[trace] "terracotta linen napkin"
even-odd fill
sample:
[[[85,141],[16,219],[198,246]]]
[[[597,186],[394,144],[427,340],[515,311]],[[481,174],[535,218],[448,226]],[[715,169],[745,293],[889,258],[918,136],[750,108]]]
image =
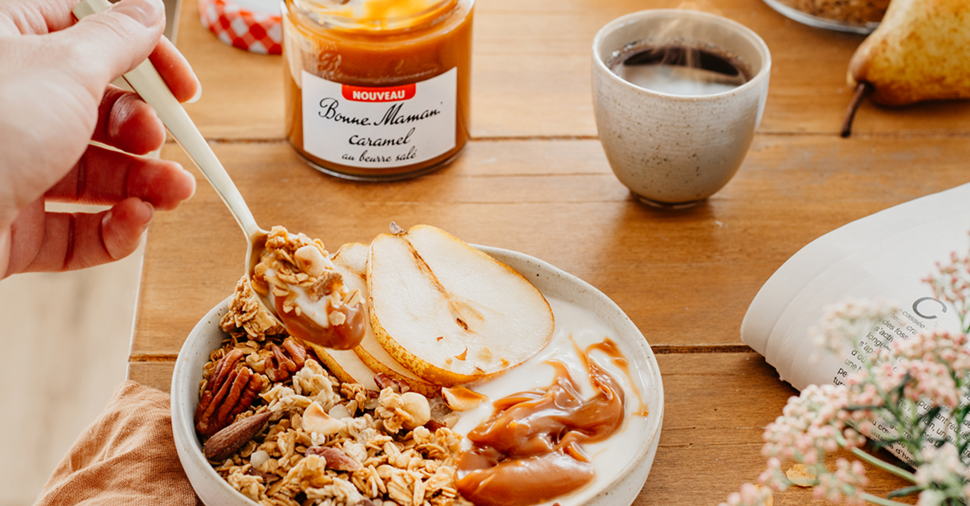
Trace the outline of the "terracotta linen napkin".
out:
[[[115,392],[107,407],[91,425],[83,431],[45,486],[37,502],[38,506],[66,505],[105,506],[134,505],[144,506],[201,505],[180,464],[172,435],[169,394],[131,381],[125,381]]]

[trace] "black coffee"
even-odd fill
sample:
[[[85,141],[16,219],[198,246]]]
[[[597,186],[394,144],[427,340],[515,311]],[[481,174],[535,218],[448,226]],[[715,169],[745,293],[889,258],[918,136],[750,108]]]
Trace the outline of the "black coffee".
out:
[[[678,95],[706,95],[726,92],[743,84],[750,79],[750,71],[740,58],[718,48],[706,45],[679,43],[652,44],[648,42],[637,42],[629,44],[614,54],[609,63],[611,70],[621,78],[635,85],[655,91]]]

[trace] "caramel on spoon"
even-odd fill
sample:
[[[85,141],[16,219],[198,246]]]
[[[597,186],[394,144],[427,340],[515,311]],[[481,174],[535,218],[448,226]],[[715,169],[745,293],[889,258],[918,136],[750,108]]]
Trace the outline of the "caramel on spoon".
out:
[[[155,111],[164,124],[194,162],[225,203],[244,232],[247,241],[246,270],[247,281],[253,286],[253,272],[265,250],[265,245],[269,233],[259,227],[239,191],[221,163],[184,109],[171,92],[150,61],[146,59],[134,69],[124,75],[125,80]],[[280,321],[291,335],[326,347],[348,349],[357,345],[364,336],[364,326],[360,317],[355,317],[357,313],[363,313],[359,305],[343,309],[345,322],[341,325],[331,325],[329,320],[321,322],[300,311],[285,313],[268,296],[254,289],[257,298],[267,311]],[[83,0],[72,10],[77,19],[103,11],[111,7],[111,3],[106,0]]]

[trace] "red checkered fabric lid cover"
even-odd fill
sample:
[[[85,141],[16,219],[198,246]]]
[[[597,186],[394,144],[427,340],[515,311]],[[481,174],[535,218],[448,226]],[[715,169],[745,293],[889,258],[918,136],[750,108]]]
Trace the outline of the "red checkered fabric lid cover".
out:
[[[219,40],[229,45],[255,53],[268,54],[282,54],[282,27],[280,15],[257,12],[241,7],[230,0],[199,0],[200,15],[202,24],[215,34]]]

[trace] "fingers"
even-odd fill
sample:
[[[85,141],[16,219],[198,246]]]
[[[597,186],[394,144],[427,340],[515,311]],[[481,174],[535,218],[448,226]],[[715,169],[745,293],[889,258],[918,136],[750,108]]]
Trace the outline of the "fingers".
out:
[[[86,17],[71,27],[49,35],[54,51],[48,56],[58,60],[64,71],[74,76],[94,94],[100,95],[107,83],[133,68],[146,59],[156,46],[164,28],[164,5],[161,0],[122,0],[111,8],[100,13]]]
[[[93,139],[133,154],[144,154],[159,148],[165,140],[165,132],[164,127],[152,108],[134,93],[109,85],[104,94],[99,107],[97,125],[93,134]],[[201,92],[201,86],[185,58],[164,36],[150,58],[177,99],[181,102],[197,100]]]
[[[136,95],[113,86],[109,86],[106,91],[99,107],[97,123],[91,139],[133,154],[145,154],[160,148],[166,139],[164,127],[152,108]]]
[[[199,99],[202,89],[197,77],[186,59],[164,35],[150,57],[152,63],[176,98],[180,102],[193,102]]]
[[[172,210],[195,193],[196,179],[178,164],[170,161],[138,157],[94,146],[90,146],[76,166],[44,195],[48,199],[88,204],[111,205],[132,197],[148,202],[155,208],[163,210]]]
[[[77,0],[34,0],[29,2],[22,2],[6,1],[0,2],[0,15],[10,20],[13,26],[4,27],[0,26],[0,34],[8,35],[29,34],[43,34],[65,28],[72,25],[75,21],[70,10],[77,4]]]
[[[86,268],[118,260],[134,252],[138,245],[153,216],[152,206],[135,198],[128,198],[108,210],[97,214],[73,213],[43,213],[42,207],[38,216],[36,207],[18,218],[13,227],[8,269],[6,275],[21,272],[54,272]]]
[[[151,205],[136,198],[128,198],[106,211],[92,218],[87,229],[76,228],[74,260],[78,266],[68,265],[69,269],[81,268],[117,260],[126,257],[137,249],[142,236],[147,229],[153,217],[154,211]]]

